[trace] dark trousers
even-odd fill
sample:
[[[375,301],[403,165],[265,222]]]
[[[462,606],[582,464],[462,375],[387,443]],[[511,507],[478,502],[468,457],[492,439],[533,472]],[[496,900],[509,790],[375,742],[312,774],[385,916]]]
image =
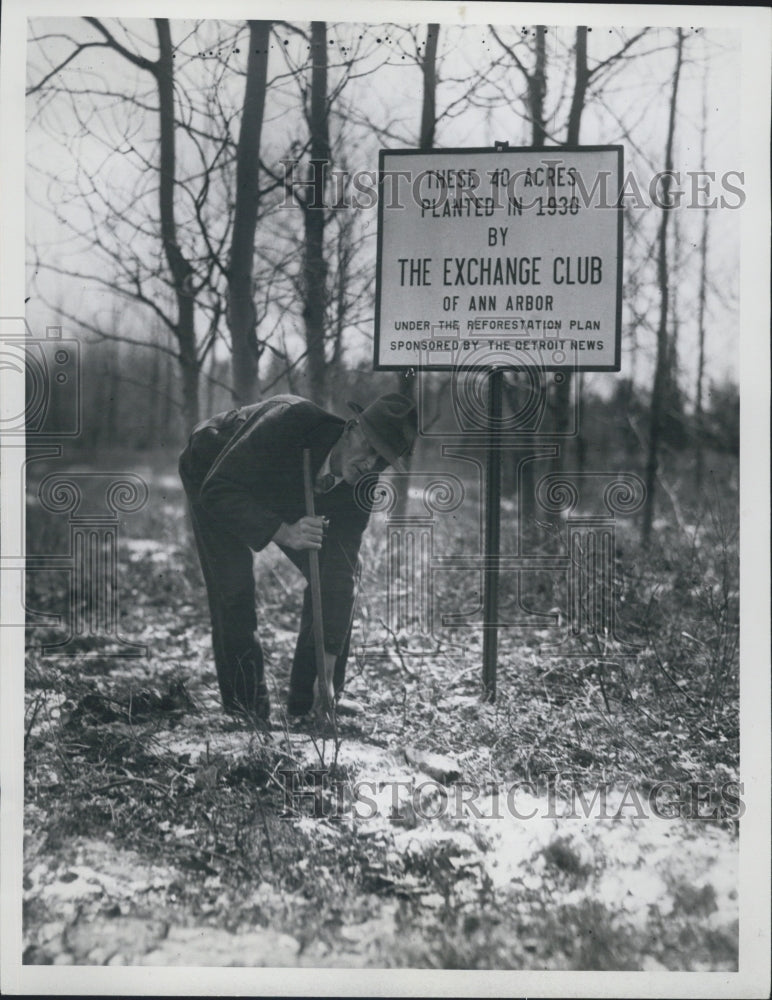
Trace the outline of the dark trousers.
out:
[[[264,679],[264,657],[257,631],[254,579],[251,550],[219,523],[213,522],[195,500],[191,500],[190,509],[196,543],[207,590],[211,617],[213,650],[217,676],[224,707],[228,710],[255,711]],[[306,585],[304,595],[299,633],[291,670],[288,709],[291,714],[303,714],[311,709],[316,668],[310,585]],[[351,634],[350,623],[345,641],[335,663],[334,686],[337,694],[343,688]],[[308,579],[308,561],[305,554],[282,548],[284,552]]]
[[[308,560],[305,554],[282,548],[282,550],[303,573],[306,578],[307,584],[304,590],[300,627],[291,670],[288,709],[291,714],[303,714],[311,709],[313,702],[313,685],[317,675],[314,637],[311,588],[308,582]],[[336,658],[333,675],[334,690],[337,695],[344,688],[346,665],[350,647],[351,633],[351,621],[342,648]]]

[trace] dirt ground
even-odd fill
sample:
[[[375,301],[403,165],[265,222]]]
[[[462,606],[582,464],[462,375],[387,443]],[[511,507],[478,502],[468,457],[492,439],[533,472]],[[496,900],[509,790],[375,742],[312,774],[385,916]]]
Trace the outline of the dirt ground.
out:
[[[186,531],[181,495],[173,478],[155,477],[156,502],[123,523],[120,553],[121,632],[148,649],[139,659],[109,655],[44,656],[39,646],[57,630],[32,631],[27,676],[24,932],[27,964],[469,968],[473,969],[734,970],[738,960],[738,851],[736,677],[722,677],[724,698],[715,698],[716,659],[674,644],[676,632],[698,633],[707,650],[713,634],[694,621],[702,587],[715,585],[680,561],[642,571],[627,557],[627,604],[648,608],[660,640],[628,659],[542,655],[539,631],[501,630],[497,704],[480,702],[481,630],[445,628],[430,636],[388,626],[382,580],[385,533],[376,516],[368,533],[347,692],[365,705],[365,715],[339,720],[338,739],[319,734],[311,724],[289,724],[282,710],[299,609],[300,577],[276,549],[255,557],[259,613],[274,705],[268,732],[235,723],[221,711],[211,658],[204,589]],[[50,610],[62,604],[64,574],[30,574],[30,607]],[[36,511],[39,539],[61,530]],[[449,584],[459,602],[469,599],[462,578]]]

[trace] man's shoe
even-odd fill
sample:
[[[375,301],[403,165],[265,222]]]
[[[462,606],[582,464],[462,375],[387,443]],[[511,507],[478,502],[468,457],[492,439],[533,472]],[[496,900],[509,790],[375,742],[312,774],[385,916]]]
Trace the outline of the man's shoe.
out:
[[[352,698],[345,697],[341,696],[336,699],[336,713],[342,716],[361,716],[365,714],[365,707],[359,702]]]
[[[313,691],[306,695],[303,695],[290,692],[287,704],[287,713],[290,718],[297,718],[302,717],[312,712],[314,701]]]
[[[260,683],[257,689],[254,707],[248,708],[237,702],[230,702],[224,703],[224,710],[233,717],[244,720],[263,729],[267,724],[270,716],[270,699],[266,683]]]
[[[361,703],[351,698],[341,696],[335,699],[336,715],[354,717],[365,715],[365,708]],[[290,719],[301,719],[314,714],[314,699],[299,700],[301,699],[291,699],[288,703],[287,713]]]

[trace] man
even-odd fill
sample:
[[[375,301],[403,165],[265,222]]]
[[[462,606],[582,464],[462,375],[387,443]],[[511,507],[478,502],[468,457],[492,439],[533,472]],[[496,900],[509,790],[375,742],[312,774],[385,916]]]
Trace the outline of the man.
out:
[[[364,408],[349,402],[356,416],[346,421],[297,396],[282,395],[216,416],[196,426],[180,459],[180,475],[188,497],[195,536],[209,600],[214,658],[225,711],[267,722],[270,708],[262,650],[257,633],[252,554],[274,541],[309,580],[309,550],[319,550],[326,670],[333,678],[336,697],[343,688],[350,639],[360,543],[371,512],[365,490],[354,491],[359,480],[390,465],[401,470],[416,438],[416,410],[409,398],[390,392]],[[291,671],[288,710],[295,717],[309,712],[313,706],[316,673],[310,585],[305,590],[299,633]],[[310,448],[315,497],[316,517],[305,516],[303,451]]]

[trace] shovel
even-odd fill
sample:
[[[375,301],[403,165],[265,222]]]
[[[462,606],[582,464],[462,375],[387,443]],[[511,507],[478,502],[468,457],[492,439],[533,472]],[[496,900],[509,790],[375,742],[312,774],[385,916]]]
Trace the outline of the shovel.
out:
[[[324,716],[334,719],[334,701],[333,678],[327,674],[324,640],[324,630],[322,612],[322,601],[318,551],[313,549],[308,551],[309,558],[315,656],[317,669],[317,679],[316,690],[319,708]],[[309,449],[303,449],[303,469],[306,516],[315,517],[313,486],[311,466],[311,454]]]

